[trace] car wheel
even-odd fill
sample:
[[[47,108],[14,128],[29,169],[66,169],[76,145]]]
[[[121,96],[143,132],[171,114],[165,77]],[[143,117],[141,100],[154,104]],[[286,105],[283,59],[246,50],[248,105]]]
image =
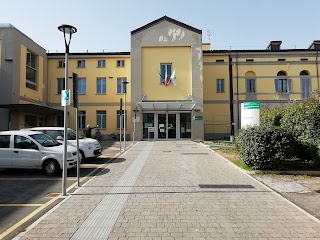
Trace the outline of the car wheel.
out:
[[[80,150],[80,152],[81,158],[80,156],[81,163],[84,163],[85,161],[85,157],[84,152]]]
[[[42,168],[44,172],[47,176],[52,176],[57,175],[60,171],[60,167],[58,163],[54,160],[48,160],[43,163],[43,167]]]

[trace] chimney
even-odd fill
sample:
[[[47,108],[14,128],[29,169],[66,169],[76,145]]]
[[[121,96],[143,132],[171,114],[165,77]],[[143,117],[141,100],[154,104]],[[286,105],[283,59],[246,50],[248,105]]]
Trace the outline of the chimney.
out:
[[[282,41],[271,41],[268,46],[267,49],[268,50],[280,50],[280,48]]]
[[[320,40],[314,40],[311,44],[308,49],[311,49],[320,50]]]

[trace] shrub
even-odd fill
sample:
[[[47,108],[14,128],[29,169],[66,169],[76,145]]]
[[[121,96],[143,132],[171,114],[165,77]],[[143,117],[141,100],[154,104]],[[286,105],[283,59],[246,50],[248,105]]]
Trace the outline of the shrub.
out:
[[[236,144],[240,152],[240,159],[247,165],[255,169],[273,169],[278,166],[280,161],[289,158],[293,157],[295,154],[295,150],[294,152],[296,142],[294,137],[291,133],[284,130],[278,127],[269,127],[261,126],[259,127],[253,127],[244,129],[240,131],[237,135],[236,140]]]
[[[261,125],[267,126],[269,127],[276,126],[280,126],[281,120],[282,117],[285,111],[285,108],[275,107],[277,108],[269,108],[261,109],[260,120]]]
[[[280,121],[282,127],[287,129],[293,132],[298,139],[303,143],[308,143],[310,148],[318,143],[320,138],[320,105],[318,100],[314,98],[311,98],[307,100],[300,103],[295,103],[289,108],[284,111],[282,117]]]

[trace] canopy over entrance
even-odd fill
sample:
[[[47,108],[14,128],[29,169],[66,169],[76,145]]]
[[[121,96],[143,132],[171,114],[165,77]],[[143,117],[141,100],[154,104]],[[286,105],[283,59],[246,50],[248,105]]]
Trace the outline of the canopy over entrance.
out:
[[[148,101],[144,101],[142,102],[137,102],[137,106],[139,106],[142,111],[192,111],[195,106],[195,102],[193,101],[187,101],[167,102],[160,102]]]

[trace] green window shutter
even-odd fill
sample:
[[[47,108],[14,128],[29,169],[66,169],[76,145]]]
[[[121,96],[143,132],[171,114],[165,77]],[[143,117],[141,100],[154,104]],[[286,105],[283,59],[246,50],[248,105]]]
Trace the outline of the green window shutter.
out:
[[[288,92],[292,92],[292,79],[288,79],[288,84],[287,82],[288,86]]]
[[[278,79],[275,79],[275,84],[274,82],[275,88],[275,92],[278,92]]]

